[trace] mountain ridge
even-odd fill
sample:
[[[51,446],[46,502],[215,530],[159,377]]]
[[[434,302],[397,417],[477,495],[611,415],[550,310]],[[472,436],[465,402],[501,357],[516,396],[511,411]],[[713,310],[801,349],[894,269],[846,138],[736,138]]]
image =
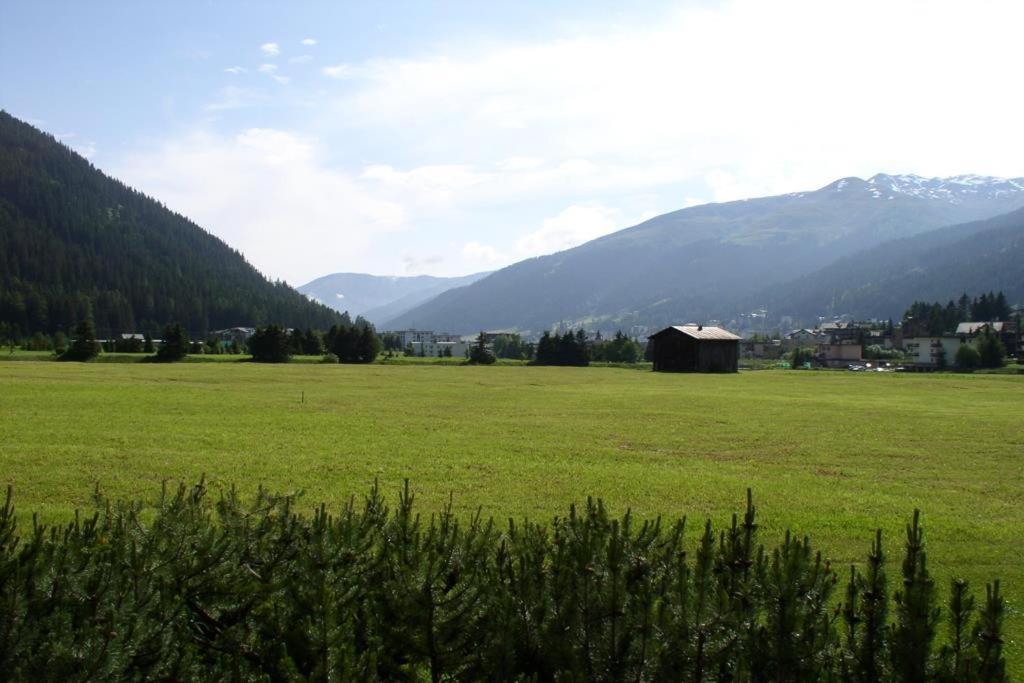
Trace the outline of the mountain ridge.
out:
[[[748,293],[816,271],[838,259],[882,243],[950,225],[989,218],[1024,206],[1024,180],[977,176],[928,179],[920,176],[877,174],[868,180],[842,178],[816,190],[689,207],[662,215],[564,251],[510,265],[469,286],[446,292],[389,322],[394,327],[430,327],[466,333],[481,329],[514,329],[533,334],[559,324],[610,329],[635,325],[661,326],[687,319],[721,319],[736,314],[735,304]]]

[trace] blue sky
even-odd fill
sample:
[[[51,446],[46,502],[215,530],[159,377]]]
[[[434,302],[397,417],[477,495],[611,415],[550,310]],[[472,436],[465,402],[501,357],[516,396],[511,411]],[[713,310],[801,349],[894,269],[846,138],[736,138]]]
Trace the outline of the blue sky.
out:
[[[887,173],[1024,175],[1017,29],[1024,18],[1020,3],[755,1],[644,3],[642,10],[611,2],[517,3],[57,2],[9,0],[0,23],[0,107],[59,137],[102,169],[161,200],[237,247],[264,273],[297,284],[334,271],[453,275],[499,267],[520,259],[563,249],[661,213],[702,202],[811,189],[841,176]]]

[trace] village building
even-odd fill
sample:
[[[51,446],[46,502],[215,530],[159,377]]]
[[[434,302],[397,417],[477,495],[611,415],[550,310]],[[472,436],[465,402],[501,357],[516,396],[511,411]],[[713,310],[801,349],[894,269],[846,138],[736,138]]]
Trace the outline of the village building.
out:
[[[438,350],[436,344],[458,344],[464,340],[460,335],[436,332],[429,330],[408,329],[392,332],[397,335],[401,349],[407,349],[411,346],[416,356],[422,351],[426,356],[437,355],[430,352]]]
[[[827,343],[818,345],[818,353],[816,358],[819,364],[825,367],[832,368],[844,368],[848,366],[852,363],[857,363],[862,360],[863,352],[863,348],[861,344],[850,342],[843,343]]]
[[[1007,356],[1014,357],[1019,357],[1020,347],[1020,335],[1015,321],[1008,322],[964,322],[959,324],[954,334],[964,342],[973,341],[978,337],[986,327],[1000,339],[1005,348]]]
[[[786,335],[781,341],[784,350],[790,351],[796,348],[805,347],[815,347],[820,344],[829,342],[830,338],[827,334],[818,329],[804,329],[794,330]]]
[[[220,342],[224,345],[229,345],[233,342],[244,345],[253,334],[255,334],[256,329],[251,327],[233,327],[220,330],[213,331],[209,333],[209,337]]]
[[[921,368],[936,369],[953,366],[957,350],[964,341],[958,336],[947,335],[936,337],[916,337],[905,339],[903,343],[903,349],[907,362]]]
[[[463,341],[433,340],[428,341],[420,341],[410,342],[408,346],[411,347],[414,356],[431,357],[452,357],[463,358],[467,356],[469,348],[469,344]]]
[[[740,337],[719,327],[694,325],[668,327],[650,336],[652,347],[653,367],[654,371],[697,372],[738,372],[739,345]]]
[[[435,335],[433,331],[410,329],[408,330],[400,330],[393,333],[398,336],[401,348],[405,349],[411,345],[418,343],[434,341]]]

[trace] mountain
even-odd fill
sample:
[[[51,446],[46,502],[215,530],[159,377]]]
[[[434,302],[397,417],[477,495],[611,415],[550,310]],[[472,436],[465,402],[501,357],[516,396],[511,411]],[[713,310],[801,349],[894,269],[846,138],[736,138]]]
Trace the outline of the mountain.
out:
[[[893,239],[905,238],[944,226],[989,218],[1024,206],[1024,178],[1009,180],[984,176],[941,178],[880,174],[867,179],[843,178],[815,191],[692,207],[669,213],[565,251],[516,263],[468,286],[448,291],[391,321],[392,326],[446,329],[463,334],[481,329],[512,329],[537,332],[560,322],[606,329],[643,325],[654,327],[687,320],[723,319],[736,313],[736,306],[749,295],[815,271],[837,260]]]
[[[980,221],[938,229],[907,238],[890,241],[839,260],[822,269],[773,288],[768,297],[746,302],[751,307],[766,302],[768,309],[778,315],[790,315],[806,322],[814,322],[819,315],[849,314],[859,319],[878,318],[898,318],[916,300],[944,302],[957,299],[965,292],[973,296],[990,291],[1003,291],[1011,302],[1024,302],[1024,210]]]
[[[233,249],[181,215],[105,174],[50,136],[0,110],[0,323],[19,333],[67,331],[84,318],[92,318],[101,336],[127,331],[160,331],[165,323],[177,320],[193,335],[204,336],[209,330],[277,322],[287,326],[325,328],[342,319],[336,311],[311,301],[286,284],[270,282]]]
[[[448,277],[416,276],[412,277],[380,276],[352,273],[335,273],[318,278],[297,288],[302,293],[341,312],[347,312],[352,316],[360,315],[378,326],[384,325],[391,319],[435,297],[445,291],[473,283],[489,274],[485,272],[458,277]]]

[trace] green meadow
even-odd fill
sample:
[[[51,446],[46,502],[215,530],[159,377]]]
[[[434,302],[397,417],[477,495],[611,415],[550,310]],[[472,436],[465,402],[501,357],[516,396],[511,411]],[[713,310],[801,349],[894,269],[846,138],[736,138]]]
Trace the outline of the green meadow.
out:
[[[204,474],[214,485],[304,492],[304,505],[337,504],[379,482],[388,495],[396,494],[408,477],[423,510],[438,510],[452,494],[457,509],[501,517],[548,519],[589,496],[602,497],[613,511],[712,520],[721,526],[743,505],[746,487],[752,487],[764,541],[777,542],[787,528],[809,536],[839,568],[864,559],[875,527],[883,528],[890,559],[889,577],[897,576],[905,525],[915,507],[922,510],[931,567],[944,597],[950,575],[965,576],[983,596],[985,580],[1001,577],[1009,603],[1007,652],[1013,673],[1024,673],[1022,601],[1024,597],[1024,375],[932,375],[773,371],[720,375],[665,375],[619,368],[476,367],[421,363],[350,366],[307,363],[276,366],[229,362],[175,364],[10,362],[0,355],[0,479],[12,487],[22,519],[36,511],[44,522],[59,522],[90,506],[94,485],[117,497],[155,499],[164,480],[193,482]]]

